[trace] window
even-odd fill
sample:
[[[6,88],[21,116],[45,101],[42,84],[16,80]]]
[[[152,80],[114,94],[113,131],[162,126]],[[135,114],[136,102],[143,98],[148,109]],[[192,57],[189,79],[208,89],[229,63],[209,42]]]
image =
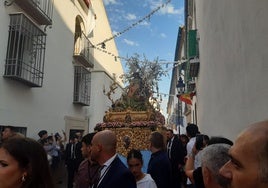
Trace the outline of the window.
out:
[[[90,102],[91,81],[91,74],[87,69],[82,66],[75,66],[74,69],[74,103],[79,104],[86,106],[89,106]]]
[[[41,87],[43,83],[43,75],[45,54],[46,38],[46,34],[36,26],[23,14],[19,13],[10,15],[10,19],[9,34],[7,50],[6,57],[5,71],[4,76],[13,79],[18,80],[32,87]]]
[[[11,125],[14,127],[14,132],[19,133],[25,136],[26,136],[27,128],[25,127],[20,127]],[[5,127],[9,125],[0,125],[0,132],[2,133]]]
[[[79,3],[86,14],[88,14],[89,6],[90,8],[91,4],[90,0],[78,0]]]
[[[84,0],[84,1],[87,6],[88,8],[90,4],[90,0]]]

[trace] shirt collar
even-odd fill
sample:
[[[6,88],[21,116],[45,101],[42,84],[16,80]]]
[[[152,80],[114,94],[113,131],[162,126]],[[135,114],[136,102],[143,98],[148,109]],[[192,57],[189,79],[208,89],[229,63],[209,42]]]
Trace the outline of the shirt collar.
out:
[[[110,165],[117,155],[116,153],[114,156],[113,156],[104,163],[103,166],[106,166],[103,168],[110,166]]]
[[[110,166],[114,159],[116,158],[117,154],[116,154],[113,156],[105,162],[102,166],[101,173],[100,171],[101,177],[105,174],[104,173],[108,172],[107,171],[107,168],[110,168]]]

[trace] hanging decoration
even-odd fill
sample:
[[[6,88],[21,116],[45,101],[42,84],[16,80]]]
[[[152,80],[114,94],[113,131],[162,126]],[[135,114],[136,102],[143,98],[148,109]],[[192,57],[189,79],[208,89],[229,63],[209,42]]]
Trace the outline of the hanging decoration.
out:
[[[120,32],[118,32],[111,37],[106,39],[103,41],[95,45],[96,46],[102,45],[102,44],[111,40],[117,37],[118,37],[131,29],[136,26],[140,24],[144,21],[148,19],[149,21],[152,15],[153,15],[162,8],[166,6],[167,4],[171,2],[171,0],[167,0],[166,2],[157,7],[144,17],[139,20],[136,22],[132,24],[128,27],[122,31]]]
[[[128,27],[122,31],[117,33],[111,37],[106,39],[103,41],[95,45],[92,45],[92,48],[94,48],[102,52],[112,56],[114,57],[115,61],[117,61],[117,59],[121,59],[127,61],[130,59],[125,57],[119,56],[118,56],[114,54],[113,53],[106,50],[106,46],[105,44],[106,42],[111,40],[123,34],[131,29],[141,23],[147,19],[150,20],[151,16],[153,15],[162,8],[164,7],[172,1],[170,0],[168,0],[164,3],[163,3],[159,6],[154,9],[148,14],[147,15],[136,22],[132,24]],[[181,62],[173,61],[175,62],[164,62],[160,64],[166,64],[166,67],[167,69],[169,64],[172,64],[176,66]],[[101,47],[98,47],[99,46]]]

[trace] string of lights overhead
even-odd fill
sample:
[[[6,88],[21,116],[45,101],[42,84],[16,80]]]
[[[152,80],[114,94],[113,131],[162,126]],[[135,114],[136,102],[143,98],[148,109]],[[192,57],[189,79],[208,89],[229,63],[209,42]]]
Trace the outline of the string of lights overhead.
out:
[[[171,0],[167,0],[167,1],[154,9],[148,14],[136,22],[132,24],[128,27],[122,31],[120,32],[118,32],[109,38],[105,39],[104,41],[100,42],[94,46],[98,46],[100,45],[105,48],[105,43],[115,38],[120,36],[126,32],[127,32],[136,26],[140,24],[144,21],[146,20],[150,20],[151,16],[152,16],[158,11],[162,8],[166,6],[167,4],[171,2]]]
[[[111,52],[106,49],[106,45],[105,43],[118,37],[132,29],[137,26],[143,22],[147,20],[150,20],[152,16],[156,13],[162,8],[163,8],[168,5],[171,1],[172,0],[167,0],[167,1],[163,3],[154,9],[148,14],[134,23],[129,26],[120,32],[115,33],[114,35],[109,38],[106,39],[101,42],[97,43],[97,44],[92,46],[93,48],[111,56],[114,57],[114,58],[116,62],[118,58],[119,59],[126,61],[130,60],[130,58],[126,57],[118,56]],[[166,72],[167,72],[171,69],[178,66],[187,60],[177,61],[171,61],[159,60],[157,63],[161,64],[166,65]],[[153,92],[157,94],[157,97],[161,103],[163,96],[164,98],[171,95],[169,94],[157,92]],[[172,65],[172,67],[169,67],[169,65]]]
[[[183,63],[189,61],[187,60],[170,61],[166,61],[160,60],[162,61],[158,61],[158,64],[161,64],[166,65],[167,72],[171,69],[178,66]],[[119,56],[117,56],[111,52],[107,51],[108,50],[95,46],[92,47],[102,52],[114,57],[115,61],[117,61],[117,59],[121,59],[126,61],[130,60],[130,58]],[[174,66],[172,67],[169,68],[170,63],[172,65]]]
[[[141,23],[146,20],[150,20],[151,17],[162,8],[163,8],[168,4],[172,1],[171,0],[167,0],[167,1],[158,6],[154,9],[148,14],[142,18],[140,19],[136,22],[132,24],[128,27],[122,31],[117,33],[111,37],[106,39],[103,41],[95,45],[92,45],[92,47],[102,52],[114,57],[114,58],[116,62],[118,58],[119,59],[127,61],[129,60],[129,58],[116,55],[115,54],[111,52],[106,50],[106,45],[105,43],[115,38],[120,36]],[[167,65],[166,66],[167,69],[168,67],[169,64],[174,64],[176,67],[178,63],[179,62],[166,62],[160,61],[162,62],[158,62],[158,63]],[[99,46],[101,47],[98,47]]]

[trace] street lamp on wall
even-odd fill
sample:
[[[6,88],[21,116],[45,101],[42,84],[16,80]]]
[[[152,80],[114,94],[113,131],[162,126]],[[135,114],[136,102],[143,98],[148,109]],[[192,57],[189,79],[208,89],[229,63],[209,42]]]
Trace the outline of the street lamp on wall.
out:
[[[180,75],[178,82],[176,86],[178,94],[179,95],[183,94],[185,91],[185,85],[183,81],[181,76]]]
[[[181,76],[180,75],[178,82],[176,86],[178,94],[177,93],[178,101],[178,132],[180,137],[180,127],[182,124],[182,101],[180,101],[180,97],[183,93],[184,95],[185,89],[185,85],[183,81]]]

